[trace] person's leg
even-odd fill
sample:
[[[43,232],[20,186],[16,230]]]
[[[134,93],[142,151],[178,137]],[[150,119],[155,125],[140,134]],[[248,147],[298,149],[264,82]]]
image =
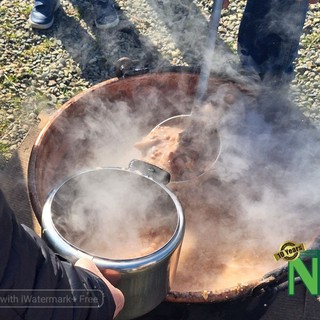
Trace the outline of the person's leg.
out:
[[[117,12],[117,11],[114,5],[113,0],[94,0],[95,18],[95,23],[98,29],[107,29],[115,27],[119,22],[119,18]]]
[[[245,69],[251,69],[259,74],[261,79],[273,81],[276,83],[283,82],[290,82],[293,77],[293,62],[296,58],[299,46],[299,42],[302,32],[308,6],[308,0],[247,0],[247,4],[243,16],[239,30],[238,43],[238,53],[242,64]]]
[[[54,14],[55,12],[58,8],[60,4],[59,0],[35,0],[34,5],[29,18],[29,21],[32,27],[38,29],[47,29],[51,27],[54,21]]]

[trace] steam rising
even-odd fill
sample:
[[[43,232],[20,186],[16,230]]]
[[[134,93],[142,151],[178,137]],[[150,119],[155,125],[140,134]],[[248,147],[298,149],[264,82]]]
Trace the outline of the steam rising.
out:
[[[309,244],[318,233],[320,219],[318,214],[319,198],[317,193],[320,175],[317,163],[319,151],[318,131],[306,121],[295,106],[281,94],[261,88],[256,96],[241,91],[238,86],[221,82],[207,100],[214,108],[207,121],[217,126],[221,143],[221,155],[211,170],[199,179],[192,180],[188,183],[173,183],[168,185],[177,195],[185,211],[187,227],[176,278],[172,289],[183,291],[222,289],[259,278],[280,265],[273,261],[273,254],[284,241],[291,240]],[[69,152],[65,162],[64,174],[70,175],[88,168],[111,166],[128,166],[130,159],[140,157],[133,145],[149,132],[158,122],[174,114],[191,112],[193,99],[174,89],[163,97],[157,88],[148,87],[135,94],[132,105],[126,101],[109,102],[95,101],[88,102],[88,111],[80,117],[62,122],[61,132],[66,128],[65,138],[78,142]],[[139,221],[137,227],[146,226],[160,230],[165,225],[172,225],[156,213],[166,211],[157,201],[157,192],[149,187],[135,188],[125,188],[122,182],[115,177],[102,182],[84,182],[85,194],[73,194],[74,204],[63,199],[58,212],[64,212],[66,207],[72,211],[67,220],[60,219],[60,232],[72,242],[76,239],[76,244],[98,255],[103,255],[109,245],[117,244],[128,249],[125,254],[127,258],[134,250],[128,243],[135,243],[138,234],[133,223]],[[136,220],[137,212],[142,212],[141,219]],[[120,207],[114,206],[110,207],[110,203],[117,203]],[[113,195],[114,190],[119,190],[118,196]],[[83,200],[89,200],[89,204],[83,205]],[[104,245],[94,248],[97,242]],[[102,216],[96,212],[103,212]]]
[[[177,218],[171,198],[159,187],[149,180],[133,173],[121,170],[105,169],[99,169],[85,172],[67,181],[59,190],[55,197],[53,205],[54,221],[60,233],[72,244],[93,255],[113,259],[128,259],[140,257],[153,252],[168,242],[174,232],[177,225]]]
[[[274,92],[262,93],[256,105],[247,105],[239,101],[222,116],[219,128],[222,144],[221,156],[212,173],[211,177],[187,191],[177,191],[183,203],[192,189],[194,198],[199,197],[191,207],[192,212],[188,212],[189,229],[187,233],[185,247],[187,255],[182,257],[179,268],[187,267],[182,273],[178,272],[176,283],[176,290],[185,290],[184,282],[192,276],[190,290],[221,289],[258,278],[280,265],[272,261],[272,256],[283,242],[291,239],[309,244],[318,233],[320,219],[318,214],[319,200],[318,194],[320,171],[316,160],[319,153],[319,136],[317,130],[306,122],[302,115],[281,93]],[[199,268],[199,273],[193,273],[194,268]]]
[[[261,277],[280,265],[273,261],[273,255],[282,243],[288,240],[309,244],[319,232],[320,222],[319,208],[320,204],[319,190],[320,172],[318,161],[320,149],[318,130],[306,121],[295,105],[287,98],[287,93],[256,86],[239,75],[230,62],[229,52],[214,56],[213,71],[227,73],[228,78],[240,83],[240,88],[229,81],[219,82],[206,101],[214,106],[213,111],[207,115],[208,124],[217,126],[222,148],[220,157],[212,169],[203,178],[185,183],[173,183],[168,185],[177,195],[185,211],[187,228],[179,262],[176,280],[172,289],[180,291],[209,290],[222,289]],[[149,132],[155,125],[173,115],[191,113],[194,98],[184,94],[185,83],[178,84],[172,91],[164,92],[155,85],[141,83],[135,90],[130,101],[123,101],[120,95],[118,101],[87,100],[88,107],[85,113],[73,120],[66,118],[59,129],[67,141],[76,141],[65,160],[61,178],[89,168],[112,166],[126,167],[131,159],[139,157],[139,152],[132,146]],[[102,188],[91,188],[92,183],[87,184],[86,195],[75,195],[76,200],[71,206],[65,198],[61,210],[67,204],[72,212],[68,221],[61,221],[61,232],[69,238],[70,226],[78,231],[78,246],[89,240],[87,250],[94,251],[94,245],[98,240],[105,241],[105,245],[120,243],[133,236],[117,232],[113,226],[128,222],[128,230],[132,230],[137,212],[143,211],[141,225],[153,227],[166,225],[158,215],[152,215],[159,210],[153,188],[141,188],[131,199],[132,189],[123,189],[123,184],[115,178]],[[121,195],[117,202],[122,208],[108,206],[115,199],[110,190],[118,190]],[[254,88],[254,94],[241,88]],[[89,207],[81,202],[89,198]],[[109,212],[102,217],[96,211]],[[100,206],[100,199],[105,199],[105,205]],[[149,211],[153,217],[150,221]],[[191,19],[183,21],[190,23]]]

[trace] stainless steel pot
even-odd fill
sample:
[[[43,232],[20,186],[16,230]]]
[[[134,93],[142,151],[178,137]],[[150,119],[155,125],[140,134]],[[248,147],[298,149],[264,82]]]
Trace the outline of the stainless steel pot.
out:
[[[183,210],[177,198],[164,184],[169,182],[170,176],[159,168],[134,160],[130,164],[128,169],[108,167],[85,171],[73,176],[51,191],[44,205],[42,217],[43,236],[54,250],[59,254],[69,260],[74,261],[82,257],[90,258],[116,286],[125,294],[125,307],[120,313],[117,319],[133,319],[150,311],[164,300],[174,278],[184,233],[185,225]],[[113,238],[116,233],[120,234],[123,247],[131,245],[130,241],[126,244],[127,234],[132,231],[134,221],[138,222],[138,226],[145,230],[152,226],[154,233],[157,228],[165,227],[170,231],[163,245],[151,252],[144,255],[138,255],[128,258],[120,255],[109,258],[107,252],[105,255],[86,244],[87,239],[100,245],[104,238],[110,246],[120,244]],[[89,198],[89,206],[82,212],[70,209],[74,204],[75,200]],[[123,206],[124,216],[120,213],[111,218],[111,212],[114,208],[108,207],[111,198],[116,201],[116,211]],[[90,216],[89,212],[95,212],[102,200],[103,216]],[[98,229],[103,230],[103,234],[97,234]],[[74,226],[82,219],[80,226]],[[106,221],[114,221],[106,225]],[[130,185],[130,191],[125,188]]]

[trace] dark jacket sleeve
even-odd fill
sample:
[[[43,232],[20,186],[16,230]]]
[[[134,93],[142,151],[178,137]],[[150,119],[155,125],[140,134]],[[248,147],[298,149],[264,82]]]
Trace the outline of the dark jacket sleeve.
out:
[[[17,223],[13,213],[7,204],[0,189],[0,319],[9,320],[13,319],[36,320],[82,320],[101,319],[105,320],[112,319],[115,309],[115,303],[108,288],[101,279],[92,273],[81,268],[75,267],[69,262],[60,260],[49,247],[30,229]]]

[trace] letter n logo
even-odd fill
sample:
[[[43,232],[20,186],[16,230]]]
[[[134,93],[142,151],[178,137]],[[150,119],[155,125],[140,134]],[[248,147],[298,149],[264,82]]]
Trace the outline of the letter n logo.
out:
[[[311,258],[311,273],[305,265],[303,261],[299,258],[293,261],[288,262],[288,291],[289,295],[294,295],[295,291],[295,274],[300,277],[302,281],[306,287],[309,291],[311,295],[319,295],[318,286],[318,257]]]

